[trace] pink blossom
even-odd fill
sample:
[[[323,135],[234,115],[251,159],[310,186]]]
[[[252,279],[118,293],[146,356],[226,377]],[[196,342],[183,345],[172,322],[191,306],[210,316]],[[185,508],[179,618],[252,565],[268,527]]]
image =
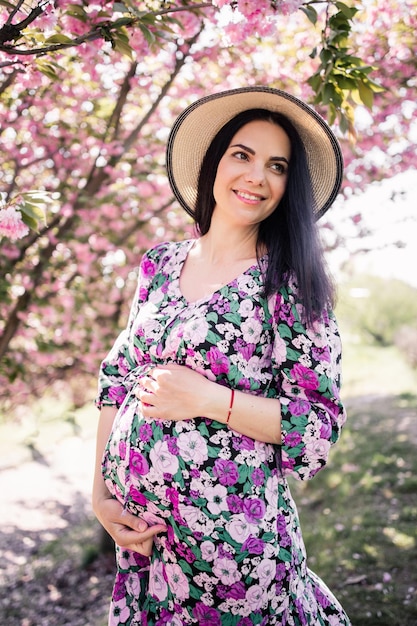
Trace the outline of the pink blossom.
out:
[[[247,538],[251,535],[256,535],[258,528],[258,524],[252,524],[247,521],[246,516],[242,514],[234,515],[231,518],[227,528],[229,533],[232,538],[239,543],[243,544]]]
[[[220,626],[221,622],[221,618],[219,612],[215,608],[207,606],[201,602],[197,602],[197,603],[193,610],[193,615],[196,619],[198,624],[201,626]]]
[[[247,521],[255,524],[260,522],[265,514],[266,509],[263,500],[256,498],[248,498],[244,500],[243,509],[244,514]]]
[[[217,549],[215,545],[215,544],[210,541],[207,540],[201,543],[201,553],[202,557],[205,561],[210,562],[217,556]]]
[[[218,478],[221,485],[230,486],[234,484],[238,481],[239,477],[239,473],[235,463],[233,461],[224,459],[216,459],[215,464],[213,470],[213,475]]]
[[[276,562],[271,559],[263,559],[259,564],[256,569],[258,576],[260,584],[266,589],[275,577],[276,569]]]
[[[328,456],[331,445],[329,441],[324,439],[318,439],[307,443],[306,446],[305,453],[308,457],[310,462],[326,461]]]
[[[25,237],[29,232],[29,228],[22,220],[21,212],[13,206],[9,206],[6,208],[0,209],[0,235],[8,237],[13,241]]]
[[[135,505],[136,504],[142,506],[146,506],[147,502],[147,500],[143,493],[142,493],[135,487],[131,485],[129,489],[129,497]]]

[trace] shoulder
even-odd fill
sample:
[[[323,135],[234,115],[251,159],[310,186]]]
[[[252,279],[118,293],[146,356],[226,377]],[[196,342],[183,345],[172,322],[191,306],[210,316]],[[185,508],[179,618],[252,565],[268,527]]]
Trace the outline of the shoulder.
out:
[[[287,321],[291,320],[292,323],[297,322],[311,329],[316,329],[320,327],[335,326],[337,324],[334,312],[330,304],[322,308],[320,312],[314,317],[311,323],[307,323],[307,317],[303,298],[302,298],[296,277],[292,274],[287,274],[283,283],[276,294],[276,299],[274,303],[276,312],[278,317],[284,317]]]
[[[170,259],[176,256],[182,252],[182,250],[187,249],[191,241],[188,240],[177,242],[163,242],[159,243],[146,251],[143,255],[142,260],[149,260],[155,262],[161,262],[166,259]]]
[[[144,277],[152,278],[162,267],[165,267],[176,258],[181,258],[183,254],[186,254],[190,244],[189,240],[178,242],[161,242],[149,249],[143,254],[140,265],[140,274]]]

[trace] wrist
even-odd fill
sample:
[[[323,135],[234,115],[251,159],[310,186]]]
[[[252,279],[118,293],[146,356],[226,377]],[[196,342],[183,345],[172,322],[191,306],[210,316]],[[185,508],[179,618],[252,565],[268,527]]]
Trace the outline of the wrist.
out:
[[[206,417],[224,424],[230,424],[230,420],[232,419],[233,407],[236,396],[236,392],[228,387],[212,382],[210,390],[204,401],[204,405],[202,414]]]

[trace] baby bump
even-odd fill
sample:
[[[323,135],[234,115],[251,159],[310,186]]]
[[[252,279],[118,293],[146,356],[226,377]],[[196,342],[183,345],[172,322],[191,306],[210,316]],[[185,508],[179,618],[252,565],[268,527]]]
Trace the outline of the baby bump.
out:
[[[207,445],[202,436],[198,431],[193,420],[186,422],[178,422],[151,420],[144,418],[140,410],[140,403],[134,397],[117,415],[103,456],[102,471],[108,490],[133,513],[138,515],[153,524],[170,515],[178,497],[174,496],[187,489],[187,474],[185,470],[188,463],[201,464],[208,458]]]
[[[211,534],[215,527],[237,527],[240,533],[252,535],[273,530],[276,507],[276,467],[272,448],[225,428],[222,424],[203,419],[172,422],[154,421],[143,419],[136,405],[114,433],[107,454],[107,474],[109,466],[113,467],[111,492],[116,486],[122,495],[124,505],[133,513],[138,515],[151,524],[172,517],[177,526],[192,528],[204,535]]]

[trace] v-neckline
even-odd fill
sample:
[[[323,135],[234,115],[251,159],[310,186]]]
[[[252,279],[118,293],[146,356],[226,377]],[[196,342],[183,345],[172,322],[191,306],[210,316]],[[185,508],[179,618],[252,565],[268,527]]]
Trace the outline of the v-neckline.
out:
[[[259,263],[252,263],[248,268],[238,274],[232,279],[217,289],[213,290],[210,294],[194,300],[190,300],[183,294],[180,283],[181,275],[186,261],[188,257],[188,255],[196,241],[196,239],[191,239],[184,242],[185,254],[181,255],[178,264],[178,270],[176,278],[178,292],[183,302],[188,306],[192,307],[209,301],[217,294],[221,293],[224,289],[229,288],[238,281],[241,277],[250,273],[255,269],[259,269]],[[261,260],[265,259],[266,255],[264,255]]]

